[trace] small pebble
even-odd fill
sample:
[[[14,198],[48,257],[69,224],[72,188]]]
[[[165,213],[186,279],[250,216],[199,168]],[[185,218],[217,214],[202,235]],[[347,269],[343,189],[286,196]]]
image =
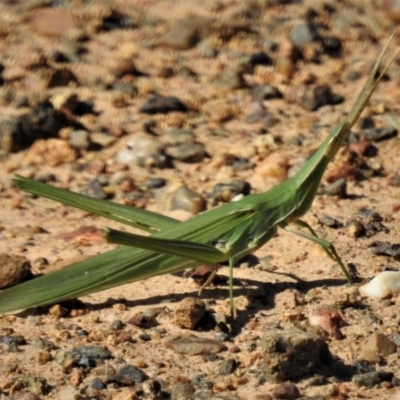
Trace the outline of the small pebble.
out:
[[[148,379],[147,375],[140,369],[128,364],[126,364],[118,368],[113,379],[120,384],[132,386],[136,383],[141,383]]]
[[[82,194],[83,194],[99,199],[106,199],[106,194],[104,193],[103,186],[99,179],[95,178],[90,181],[84,190],[82,190]]]
[[[298,399],[301,395],[299,390],[295,384],[293,383],[288,382],[284,382],[279,384],[275,386],[272,392],[272,398],[275,399],[294,400]]]
[[[172,145],[188,144],[193,143],[194,139],[194,133],[192,130],[188,129],[172,128],[168,133],[169,138]]]
[[[316,29],[316,26],[310,22],[305,22],[298,25],[293,28],[290,33],[290,38],[293,44],[297,46],[302,46],[308,43],[315,41],[319,36]]]
[[[237,364],[235,360],[233,359],[229,359],[227,360],[222,361],[219,367],[218,371],[220,375],[229,375],[235,371]]]
[[[296,99],[297,103],[307,110],[310,111],[314,111],[325,105],[335,105],[344,102],[344,97],[338,94],[332,92],[330,87],[326,85],[314,85],[310,87],[298,88],[299,92]]]
[[[89,386],[91,388],[97,390],[102,390],[106,388],[106,386],[103,381],[99,378],[97,378],[97,377],[93,379]]]
[[[340,222],[336,219],[330,216],[326,215],[322,215],[319,219],[319,222],[324,225],[335,229],[339,228],[343,226],[341,222]]]
[[[205,314],[206,307],[204,301],[198,298],[192,297],[186,297],[178,304],[174,311],[174,315],[173,320],[174,324],[182,328],[189,329],[194,329],[197,324]]]
[[[196,45],[203,36],[203,30],[207,31],[207,28],[210,22],[205,18],[194,16],[190,16],[180,20],[176,21],[165,34],[160,37],[158,44],[160,46],[181,50],[186,50]]]
[[[160,177],[155,177],[157,178],[151,178],[143,183],[143,186],[152,189],[164,187],[166,185],[166,181],[165,179]]]
[[[135,315],[129,320],[128,319],[128,323],[141,328],[144,329],[148,329],[156,326],[159,325],[159,324],[156,318],[156,314],[154,315],[147,315],[144,313],[139,313]]]
[[[2,253],[0,256],[0,289],[13,286],[23,282],[28,279],[32,276],[30,262],[24,257],[19,255],[6,253],[8,254]]]
[[[171,210],[178,210],[178,209],[187,211],[195,215],[205,210],[206,202],[203,196],[196,192],[186,186],[180,186],[175,192],[172,198],[171,203]]]
[[[73,131],[72,131],[69,137],[69,144],[74,148],[80,149],[81,150],[85,150],[89,149],[90,143],[91,145],[89,134],[86,130],[75,130]]]
[[[151,341],[151,339],[152,339],[150,335],[146,333],[143,333],[139,335],[139,339],[140,339],[145,342]]]
[[[342,178],[328,185],[323,188],[323,194],[325,194],[331,196],[338,196],[341,198],[346,198],[347,196],[347,184],[345,179],[343,178]]]
[[[398,132],[396,128],[392,126],[387,126],[379,128],[374,128],[363,131],[363,135],[368,139],[372,141],[378,142],[396,137]]]
[[[207,152],[204,145],[200,143],[182,143],[184,144],[177,145],[166,149],[166,154],[176,160],[188,163],[196,163],[200,162],[207,156]]]

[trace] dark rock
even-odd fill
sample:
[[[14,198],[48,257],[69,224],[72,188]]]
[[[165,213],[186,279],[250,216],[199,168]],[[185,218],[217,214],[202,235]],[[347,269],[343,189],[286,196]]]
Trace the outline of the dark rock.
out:
[[[0,120],[0,150],[8,152],[15,152],[27,148],[37,139],[45,139],[57,137],[59,131],[63,128],[72,125],[82,128],[82,125],[69,121],[64,114],[56,110],[48,100],[33,107],[31,112],[23,115],[12,117],[6,117]]]
[[[102,390],[106,388],[106,386],[104,382],[99,378],[95,378],[90,384],[89,387],[92,389],[98,390]]]
[[[8,347],[11,345],[19,346],[20,345],[24,345],[27,343],[26,342],[25,338],[21,335],[2,335],[4,336],[0,336],[0,344],[1,344],[7,348]]]
[[[372,141],[379,142],[385,140],[390,139],[397,136],[398,132],[396,128],[392,126],[383,126],[385,127],[368,129],[363,131],[363,136]]]
[[[372,247],[372,252],[376,255],[382,255],[391,257],[398,258],[400,257],[400,244],[385,242],[376,241],[371,244],[370,247]]]
[[[234,181],[230,183],[219,183],[215,185],[211,193],[211,197],[213,201],[213,204],[217,204],[219,202],[229,202],[237,195],[242,194],[246,197],[250,193],[251,189],[251,185],[246,181],[241,181],[237,180],[239,181]]]
[[[254,164],[247,158],[242,157],[238,157],[234,162],[232,165],[232,167],[233,171],[238,172],[250,169],[254,167]]]
[[[99,30],[106,31],[110,31],[120,29],[132,29],[138,26],[134,20],[128,16],[114,9],[110,9],[109,13],[103,17],[102,22],[103,23],[99,26]]]
[[[142,333],[139,335],[139,339],[140,339],[145,342],[151,341],[151,336],[147,333]]]
[[[119,368],[116,372],[114,376],[114,380],[119,383],[123,385],[132,386],[136,383],[140,383],[148,379],[147,375],[140,369],[128,364],[125,364]]]
[[[140,108],[140,112],[148,114],[155,114],[160,113],[165,114],[171,112],[177,111],[186,112],[187,108],[177,97],[156,95],[151,98]]]
[[[328,105],[335,105],[344,102],[344,97],[340,95],[333,93],[328,85],[312,85],[309,87],[307,87],[297,100],[298,104],[304,108],[309,111],[314,111],[323,106]]]
[[[207,156],[207,152],[203,144],[199,143],[184,143],[176,146],[170,147],[166,150],[166,154],[175,159],[183,162],[190,163],[197,163],[202,161]]]
[[[340,56],[342,49],[342,45],[340,39],[334,36],[327,36],[321,38],[320,42],[322,46],[323,50],[324,53],[329,55],[333,57],[337,57]]]
[[[331,228],[337,229],[343,226],[343,225],[341,222],[334,218],[330,216],[326,215],[322,215],[319,219],[319,222],[322,224]]]
[[[156,178],[151,178],[143,183],[143,187],[144,186],[151,189],[154,188],[160,188],[165,186],[166,185],[166,181],[164,178],[158,177],[154,177]]]
[[[102,361],[113,358],[111,352],[107,349],[103,347],[94,345],[84,345],[86,346],[82,346],[74,348],[73,351],[83,357],[84,356],[89,357],[97,362],[98,361]]]
[[[358,386],[363,386],[368,388],[372,388],[377,385],[378,385],[382,382],[389,382],[394,378],[394,374],[392,372],[380,371],[371,371],[373,372],[369,372],[361,374],[354,375],[352,379]]]
[[[64,68],[60,69],[52,70],[46,85],[48,89],[49,89],[57,87],[65,87],[69,85],[71,83],[77,82],[77,78],[76,77],[70,70],[66,68]]]
[[[260,52],[251,55],[248,60],[248,63],[252,65],[253,67],[257,65],[272,65],[273,63],[273,61],[271,57],[269,56],[264,52]]]
[[[51,56],[51,58],[54,62],[59,63],[66,63],[71,62],[70,58],[65,54],[63,52],[59,51],[56,50]]]

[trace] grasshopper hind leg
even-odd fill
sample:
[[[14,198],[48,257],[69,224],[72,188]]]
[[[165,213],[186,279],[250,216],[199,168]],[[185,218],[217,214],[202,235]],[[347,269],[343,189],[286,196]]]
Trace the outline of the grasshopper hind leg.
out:
[[[347,280],[351,284],[353,284],[353,279],[350,273],[345,266],[338,254],[333,244],[319,237],[309,224],[302,220],[298,220],[293,223],[300,228],[308,230],[310,232],[305,232],[302,230],[296,229],[288,225],[284,225],[283,228],[287,231],[293,233],[320,245],[330,258],[335,261],[339,264]]]

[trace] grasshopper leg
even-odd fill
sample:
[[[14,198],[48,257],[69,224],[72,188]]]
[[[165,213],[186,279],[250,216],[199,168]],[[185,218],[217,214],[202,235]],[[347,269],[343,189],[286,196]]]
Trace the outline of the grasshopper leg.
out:
[[[232,321],[234,321],[235,312],[234,307],[234,300],[233,295],[234,297],[233,288],[233,271],[235,263],[236,260],[234,258],[230,258],[229,261],[229,286],[230,306],[230,313]]]
[[[211,273],[204,283],[203,283],[198,292],[198,295],[201,296],[204,289],[206,287],[211,284],[215,277],[217,273],[218,268],[215,268]]]
[[[233,284],[234,282],[233,271],[236,261],[234,258],[230,258],[229,261],[229,286],[230,308],[230,315],[233,321],[234,315],[234,300],[233,296],[234,296]],[[219,269],[215,268],[205,282],[201,287],[199,290],[198,295],[201,296],[203,289],[211,283],[216,275],[218,270]]]
[[[343,263],[336,250],[333,244],[324,239],[320,238],[312,228],[309,224],[302,220],[298,220],[293,223],[300,228],[307,229],[309,233],[302,230],[296,229],[288,225],[282,227],[287,231],[293,233],[320,245],[330,258],[338,263],[346,277],[347,281],[351,284],[354,282],[349,272]]]

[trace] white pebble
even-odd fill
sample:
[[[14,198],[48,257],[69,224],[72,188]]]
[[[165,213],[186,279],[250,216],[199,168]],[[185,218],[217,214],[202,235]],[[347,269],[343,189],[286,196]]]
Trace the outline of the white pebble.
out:
[[[360,286],[359,291],[361,295],[369,297],[384,298],[390,295],[400,292],[400,271],[385,271],[379,274],[368,283],[362,286]]]

